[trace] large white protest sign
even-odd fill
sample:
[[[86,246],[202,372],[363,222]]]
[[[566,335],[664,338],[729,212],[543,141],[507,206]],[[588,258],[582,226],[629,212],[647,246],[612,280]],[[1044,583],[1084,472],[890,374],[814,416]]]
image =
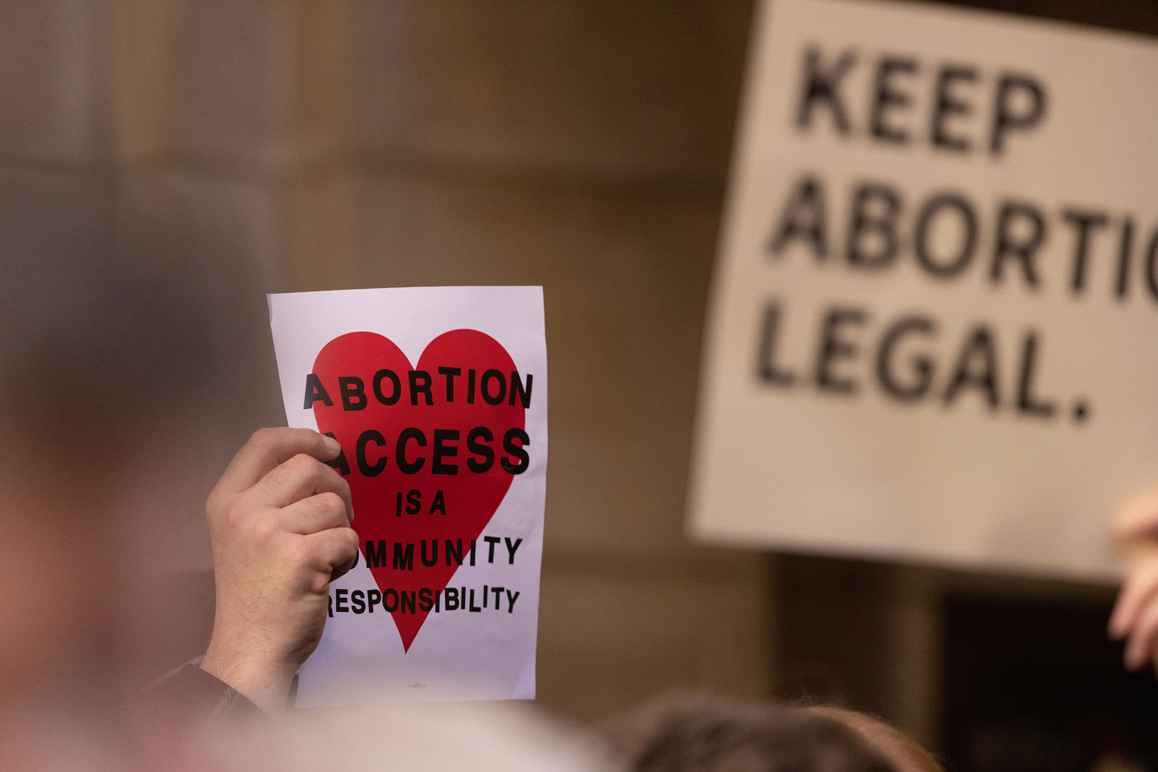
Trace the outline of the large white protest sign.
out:
[[[1158,480],[1158,360],[1152,344],[1158,325],[1158,113],[1154,100],[1158,45],[1145,39],[1072,26],[926,5],[804,0],[773,0],[759,12],[708,331],[691,520],[692,532],[712,540],[1089,577],[1108,577],[1114,570],[1106,523],[1120,499]]]
[[[334,465],[350,484],[361,551],[355,568],[330,585],[329,616],[322,641],[300,674],[297,703],[306,707],[340,704],[368,698],[382,701],[533,698],[547,451],[547,376],[542,291],[537,287],[451,287],[382,289],[276,294],[269,297],[271,324],[287,419],[291,426],[314,428],[339,440],[343,453]]]

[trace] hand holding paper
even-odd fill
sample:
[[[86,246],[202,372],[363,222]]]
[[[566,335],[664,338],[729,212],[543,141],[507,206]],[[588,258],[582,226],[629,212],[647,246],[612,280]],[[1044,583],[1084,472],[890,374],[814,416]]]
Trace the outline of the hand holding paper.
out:
[[[326,462],[339,454],[336,441],[306,429],[260,429],[239,451],[208,498],[207,510],[215,564],[216,604],[213,634],[202,667],[268,711],[285,705],[293,676],[316,647],[326,620],[329,583],[350,568],[358,551],[357,535],[350,527],[352,515],[349,486]]]
[[[300,675],[297,703],[305,708],[364,702],[526,698],[533,695],[547,444],[547,381],[542,292],[538,287],[439,287],[294,293],[270,295],[271,324],[288,424],[322,431],[342,447],[331,464],[350,488],[359,549],[353,568],[329,588],[325,633]]]

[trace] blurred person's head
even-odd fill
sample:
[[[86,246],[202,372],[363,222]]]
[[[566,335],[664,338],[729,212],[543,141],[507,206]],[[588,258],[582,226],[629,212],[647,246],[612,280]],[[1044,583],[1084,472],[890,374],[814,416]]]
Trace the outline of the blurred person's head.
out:
[[[850,727],[848,723],[820,713],[766,703],[734,703],[698,697],[663,698],[609,724],[606,734],[613,748],[625,758],[629,768],[635,772],[901,772],[915,768],[899,764],[868,737]]]
[[[895,727],[876,717],[862,712],[839,707],[821,705],[801,709],[811,714],[836,721],[850,728],[888,759],[899,772],[942,772],[942,768],[932,755],[918,743]]]
[[[158,224],[151,232],[117,229],[103,202],[92,201],[98,226],[82,234],[62,232],[52,203],[32,196],[25,211],[7,212],[5,276],[0,286],[0,399],[3,403],[0,481],[6,529],[0,559],[0,703],[50,689],[54,681],[78,689],[86,678],[118,675],[118,667],[132,659],[132,635],[159,621],[149,618],[158,570],[200,546],[168,539],[187,520],[201,528],[200,506],[205,490],[190,491],[189,480],[198,478],[196,451],[211,446],[204,434],[235,402],[240,385],[253,370],[254,306],[263,307],[252,273],[225,253],[197,254],[195,244]],[[219,459],[201,458],[208,470],[220,467]]]
[[[293,712],[275,725],[255,744],[250,736],[241,738],[241,747],[228,757],[244,762],[239,767],[248,770],[310,770],[322,768],[371,772],[391,769],[440,771],[466,768],[476,772],[622,772],[623,768],[595,739],[569,726],[549,720],[526,704],[513,702],[427,703],[403,703],[388,695],[377,693],[357,700],[359,709]]]

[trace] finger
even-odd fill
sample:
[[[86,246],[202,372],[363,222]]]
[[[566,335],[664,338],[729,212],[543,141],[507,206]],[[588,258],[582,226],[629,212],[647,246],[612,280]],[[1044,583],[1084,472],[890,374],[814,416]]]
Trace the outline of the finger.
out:
[[[349,485],[335,470],[313,457],[305,454],[298,454],[268,472],[260,481],[244,494],[247,504],[260,508],[265,507],[283,508],[314,495],[327,492],[337,494],[344,501],[347,511],[347,520],[352,522],[353,516],[351,495]]]
[[[278,518],[282,527],[289,532],[307,535],[330,529],[350,526],[347,503],[343,498],[332,491],[327,491],[303,499],[279,510]]]
[[[1114,519],[1113,534],[1115,541],[1121,543],[1141,539],[1151,539],[1158,538],[1158,488],[1152,488],[1129,499],[1121,505]]]
[[[1124,637],[1136,623],[1138,617],[1158,592],[1158,559],[1140,564],[1128,576],[1110,618],[1109,627],[1110,633],[1115,637]]]
[[[1153,651],[1156,638],[1158,638],[1158,604],[1151,604],[1145,608],[1137,623],[1131,630],[1125,653],[1125,664],[1128,669],[1133,670],[1142,667],[1147,661]]]
[[[298,454],[304,454],[325,461],[336,458],[340,452],[340,445],[336,440],[309,429],[280,427],[258,429],[233,458],[222,477],[219,486],[233,493],[241,493],[254,485],[273,469]]]
[[[329,573],[336,578],[350,569],[356,560],[359,548],[358,536],[353,529],[346,527],[329,529],[305,536],[310,563],[312,567],[322,572]]]

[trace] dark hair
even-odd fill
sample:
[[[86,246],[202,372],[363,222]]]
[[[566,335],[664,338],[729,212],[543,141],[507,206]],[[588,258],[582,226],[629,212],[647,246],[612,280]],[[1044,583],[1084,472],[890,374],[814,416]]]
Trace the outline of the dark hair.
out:
[[[606,737],[634,772],[889,772],[895,772],[894,766],[850,728],[830,718],[790,708],[763,703],[743,704],[703,698],[663,698],[607,725]]]

